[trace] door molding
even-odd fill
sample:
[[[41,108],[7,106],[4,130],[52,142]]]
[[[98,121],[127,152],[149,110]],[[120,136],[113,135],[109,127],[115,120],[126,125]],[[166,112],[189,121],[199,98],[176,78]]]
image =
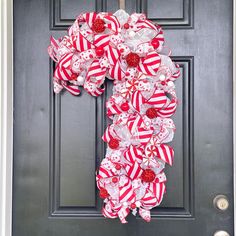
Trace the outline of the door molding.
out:
[[[0,236],[12,236],[12,185],[13,163],[13,0],[1,0],[0,15],[0,92],[0,134],[1,132],[0,141]],[[236,204],[236,131],[236,0],[233,0],[233,73],[233,112],[234,154],[234,204]],[[236,231],[236,220],[234,216],[234,228]]]
[[[13,172],[12,169],[13,157],[13,0],[1,0],[0,13],[0,82],[0,134],[1,132],[0,141],[0,236],[11,236],[12,226],[12,176]]]

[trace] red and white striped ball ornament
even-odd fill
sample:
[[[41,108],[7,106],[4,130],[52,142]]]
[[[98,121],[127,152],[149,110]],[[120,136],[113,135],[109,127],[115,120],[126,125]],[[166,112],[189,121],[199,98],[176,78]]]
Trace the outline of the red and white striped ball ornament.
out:
[[[104,199],[104,205],[102,211],[103,215],[108,218],[119,218],[122,223],[126,223],[126,217],[131,211],[134,216],[138,213],[148,223],[151,219],[150,210],[161,203],[165,191],[166,177],[164,172],[165,164],[173,165],[174,150],[166,143],[171,142],[174,136],[175,126],[171,117],[176,111],[177,101],[174,82],[180,75],[179,66],[171,61],[170,54],[166,55],[165,51],[163,32],[161,27],[148,20],[144,14],[135,13],[130,15],[123,10],[119,10],[113,14],[104,12],[98,13],[93,12],[80,14],[68,31],[68,35],[58,39],[51,38],[51,43],[48,49],[49,56],[57,63],[53,78],[54,92],[58,93],[64,89],[75,95],[80,95],[80,86],[93,96],[99,96],[104,92],[105,88],[104,82],[106,78],[113,80],[113,95],[106,101],[107,116],[114,122],[106,128],[102,138],[107,144],[106,155],[102,162],[96,175],[96,179],[100,197]]]

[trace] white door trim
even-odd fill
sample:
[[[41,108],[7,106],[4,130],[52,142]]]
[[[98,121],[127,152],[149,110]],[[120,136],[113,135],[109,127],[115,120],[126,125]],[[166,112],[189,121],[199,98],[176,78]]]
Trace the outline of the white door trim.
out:
[[[0,77],[0,135],[1,133],[0,140],[0,236],[12,236],[12,189],[13,159],[13,0],[1,0],[0,11]],[[236,147],[236,0],[234,0],[233,15],[233,87],[234,100],[233,102],[234,118],[234,147]],[[236,148],[234,148],[234,193],[236,193]],[[234,221],[234,228],[236,231],[236,218]],[[234,194],[234,202],[236,205],[236,194]]]
[[[12,178],[13,170],[12,172],[13,154],[12,156],[13,150],[13,0],[1,0],[0,11],[0,77],[1,75],[0,82],[0,132],[1,136],[0,137],[0,236],[11,236],[12,232]]]

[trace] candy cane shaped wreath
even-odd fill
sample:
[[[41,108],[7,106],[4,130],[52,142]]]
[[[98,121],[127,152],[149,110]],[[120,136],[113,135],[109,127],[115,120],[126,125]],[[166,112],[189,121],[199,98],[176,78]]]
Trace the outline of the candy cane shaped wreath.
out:
[[[105,217],[112,218],[119,218],[122,223],[126,223],[126,217],[130,211],[135,215],[139,210],[139,215],[148,223],[151,219],[150,210],[161,203],[165,190],[166,177],[164,171],[165,163],[172,165],[173,161],[174,151],[167,143],[171,142],[174,136],[175,126],[171,117],[175,112],[177,105],[177,100],[174,82],[180,75],[179,65],[173,63],[170,57],[165,52],[164,40],[162,28],[146,19],[146,15],[136,13],[129,15],[123,10],[119,10],[113,14],[104,12],[98,13],[93,12],[80,14],[68,31],[68,35],[58,39],[51,38],[51,43],[48,49],[49,56],[57,63],[53,78],[54,92],[58,93],[64,89],[68,90],[72,95],[80,95],[80,86],[93,96],[100,96],[105,90],[104,82],[105,78],[113,80],[113,93],[106,103],[107,116],[114,122],[106,128],[102,138],[108,145],[105,156],[96,175],[97,186],[100,191],[100,197],[104,199],[104,204],[102,212]]]

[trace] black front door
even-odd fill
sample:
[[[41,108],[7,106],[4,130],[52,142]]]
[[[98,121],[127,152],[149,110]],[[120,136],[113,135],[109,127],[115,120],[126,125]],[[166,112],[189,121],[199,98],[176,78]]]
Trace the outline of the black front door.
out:
[[[95,98],[85,93],[78,97],[65,93],[58,95],[53,94],[51,81],[54,64],[49,59],[46,49],[49,43],[50,34],[56,37],[64,35],[67,28],[79,13],[89,11],[106,11],[113,12],[118,9],[118,0],[40,0],[14,0],[14,188],[13,211],[13,236],[77,236],[106,235],[121,236],[149,235],[176,236],[211,236],[218,230],[224,230],[233,236],[233,198],[232,107],[232,14],[233,0],[218,1],[214,0],[154,0],[126,1],[126,9],[127,13],[144,12],[152,20],[163,26],[167,45],[173,50],[173,59],[181,66],[181,77],[177,83],[177,92],[180,104],[174,119],[177,129],[173,145],[175,149],[175,159],[173,167],[167,169],[167,193],[161,206],[153,210],[151,223],[146,223],[138,217],[130,216],[126,225],[120,224],[119,220],[104,219],[100,212],[102,203],[99,199],[95,181],[95,171],[104,155],[105,146],[100,138],[106,125],[104,102],[111,93],[112,85],[109,81],[106,92],[102,97]],[[222,213],[213,206],[213,198],[219,194],[225,194],[229,201],[229,208]]]

